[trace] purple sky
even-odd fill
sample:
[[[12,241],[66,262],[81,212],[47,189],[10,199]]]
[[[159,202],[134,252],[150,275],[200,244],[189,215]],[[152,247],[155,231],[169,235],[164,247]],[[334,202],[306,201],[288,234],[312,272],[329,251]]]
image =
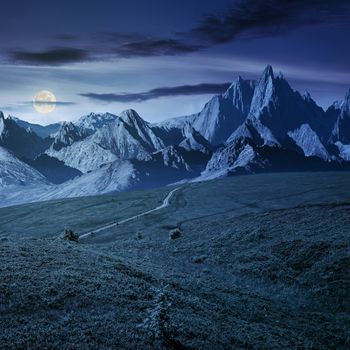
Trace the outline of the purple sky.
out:
[[[197,112],[211,96],[224,90],[225,86],[240,74],[245,78],[258,78],[265,66],[271,63],[276,71],[282,71],[293,87],[301,91],[308,90],[316,101],[325,108],[336,99],[341,99],[350,85],[350,47],[348,43],[350,34],[350,8],[348,0],[297,0],[291,1],[271,0],[267,1],[239,0],[200,0],[173,1],[167,0],[137,0],[61,1],[51,2],[38,0],[34,2],[15,0],[2,0],[0,15],[0,110],[27,120],[46,124],[60,120],[73,120],[86,113],[107,111],[117,114],[128,108],[135,108],[145,120],[158,121],[171,117]],[[40,90],[51,90],[60,102],[54,112],[46,115],[38,114],[31,105],[32,97]]]

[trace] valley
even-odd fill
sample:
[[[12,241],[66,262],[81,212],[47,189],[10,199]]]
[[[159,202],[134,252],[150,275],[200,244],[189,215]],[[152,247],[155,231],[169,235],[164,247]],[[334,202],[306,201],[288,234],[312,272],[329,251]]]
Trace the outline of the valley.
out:
[[[1,311],[0,322],[2,330],[0,340],[6,350],[12,343],[19,348],[31,347],[44,348],[49,344],[54,348],[66,349],[76,346],[87,348],[106,347],[157,349],[205,349],[211,343],[219,349],[271,349],[290,348],[345,349],[349,347],[347,331],[350,324],[349,293],[349,278],[350,266],[348,233],[350,229],[350,179],[347,172],[296,172],[247,175],[109,195],[56,200],[10,207],[0,209],[0,248],[4,263],[0,270]],[[63,228],[68,228],[79,234],[95,232],[86,236],[78,243],[62,240]],[[173,239],[169,232],[177,228],[181,231],[179,237]]]

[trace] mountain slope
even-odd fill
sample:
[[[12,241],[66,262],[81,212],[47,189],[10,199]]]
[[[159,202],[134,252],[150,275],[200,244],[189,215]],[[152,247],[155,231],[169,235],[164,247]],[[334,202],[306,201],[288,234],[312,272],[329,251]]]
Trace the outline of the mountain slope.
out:
[[[316,105],[312,99],[308,96],[303,97],[298,92],[293,90],[281,74],[276,77],[271,66],[267,66],[255,89],[248,118],[250,120],[266,143],[274,143],[275,141],[282,143],[288,132],[297,129],[303,124],[307,124],[320,135],[320,138],[324,140],[328,131],[327,128],[327,119],[325,114],[321,108]]]
[[[43,126],[38,124],[30,123],[28,122],[12,116],[9,116],[8,119],[10,119],[16,122],[18,126],[19,126],[25,129],[30,129],[36,133],[39,136],[44,139],[53,135],[58,131],[61,125],[60,123],[48,124],[50,125]]]
[[[64,147],[59,150],[58,151],[52,148],[46,151],[46,154],[57,159],[61,161],[66,165],[73,168],[77,169],[84,173],[96,169],[102,165],[116,160],[119,158],[109,150],[102,147],[91,139],[91,137],[89,137],[84,140],[78,141],[67,147]]]
[[[336,104],[331,107],[328,111],[329,114],[333,115],[336,119],[331,135],[331,142],[340,142],[344,144],[350,144],[350,88],[345,96],[344,100],[340,104]]]
[[[288,136],[292,138],[295,141],[296,145],[300,147],[306,157],[316,156],[326,161],[330,160],[330,156],[325,148],[321,142],[318,136],[311,128],[308,124],[302,124],[299,128],[293,131],[288,131]]]
[[[104,123],[91,135],[84,138],[83,131],[86,136],[86,129],[79,129],[77,125],[70,124],[71,132],[69,137],[60,138],[60,146],[65,143],[65,147],[55,147],[55,144],[45,153],[62,161],[67,165],[76,168],[83,172],[86,172],[97,168],[103,164],[117,160],[132,159],[146,160],[151,158],[151,153],[164,147],[162,140],[156,136],[149,124],[142,119],[134,110],[128,110],[121,113],[120,117],[115,117],[113,122]]]
[[[0,146],[0,189],[10,186],[17,186],[40,185],[47,185],[48,183],[44,176],[34,169],[14,156],[11,152]]]
[[[74,142],[79,141],[83,139],[88,136],[88,134],[85,130],[78,127],[74,124],[71,122],[63,122],[60,127],[60,128],[55,135],[54,139],[52,143],[51,148],[56,151],[58,151],[63,148],[72,145]]]
[[[110,113],[102,113],[104,114],[96,113],[90,113],[90,114],[83,116],[73,123],[77,128],[84,131],[84,134],[90,135],[96,132],[96,131],[104,126],[109,124],[113,122],[119,117],[115,115]]]
[[[10,118],[5,119],[5,118],[2,112],[0,112],[0,146],[4,147],[10,150],[18,157],[24,157],[28,158],[33,159],[44,151],[49,145],[49,139],[44,140],[33,132],[31,129],[27,130],[19,126],[15,121]]]
[[[23,159],[23,161],[38,171],[45,176],[48,181],[54,184],[58,184],[63,183],[82,174],[82,172],[75,168],[67,166],[61,161],[46,154],[42,154],[33,160],[29,159]]]
[[[246,118],[250,108],[254,90],[254,82],[244,80],[240,77],[238,77],[224,94],[215,96],[206,104],[204,108],[196,117],[193,122],[193,127],[213,145],[218,145],[224,143],[230,135]]]

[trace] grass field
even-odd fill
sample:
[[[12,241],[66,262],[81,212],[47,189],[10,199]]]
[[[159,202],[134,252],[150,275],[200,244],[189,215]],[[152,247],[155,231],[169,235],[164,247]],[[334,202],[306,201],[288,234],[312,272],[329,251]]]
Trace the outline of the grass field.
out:
[[[252,175],[184,185],[175,192],[168,207],[90,236],[79,243],[70,243],[60,238],[63,228],[68,226],[80,234],[114,221],[130,217],[158,206],[173,187],[96,197],[73,199],[25,205],[0,209],[0,249],[3,262],[0,269],[0,348],[104,348],[237,349],[347,349],[350,345],[348,333],[350,325],[350,173],[333,173],[301,173]],[[181,237],[169,240],[169,230],[180,227]]]

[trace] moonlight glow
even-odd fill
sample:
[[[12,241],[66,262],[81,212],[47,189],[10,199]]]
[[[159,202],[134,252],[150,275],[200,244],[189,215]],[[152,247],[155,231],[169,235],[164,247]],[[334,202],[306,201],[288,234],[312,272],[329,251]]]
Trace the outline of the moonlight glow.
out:
[[[53,93],[49,91],[44,90],[39,92],[34,96],[33,103],[33,105],[36,111],[43,114],[49,113],[54,111],[56,106],[56,101],[57,101],[55,96]]]

